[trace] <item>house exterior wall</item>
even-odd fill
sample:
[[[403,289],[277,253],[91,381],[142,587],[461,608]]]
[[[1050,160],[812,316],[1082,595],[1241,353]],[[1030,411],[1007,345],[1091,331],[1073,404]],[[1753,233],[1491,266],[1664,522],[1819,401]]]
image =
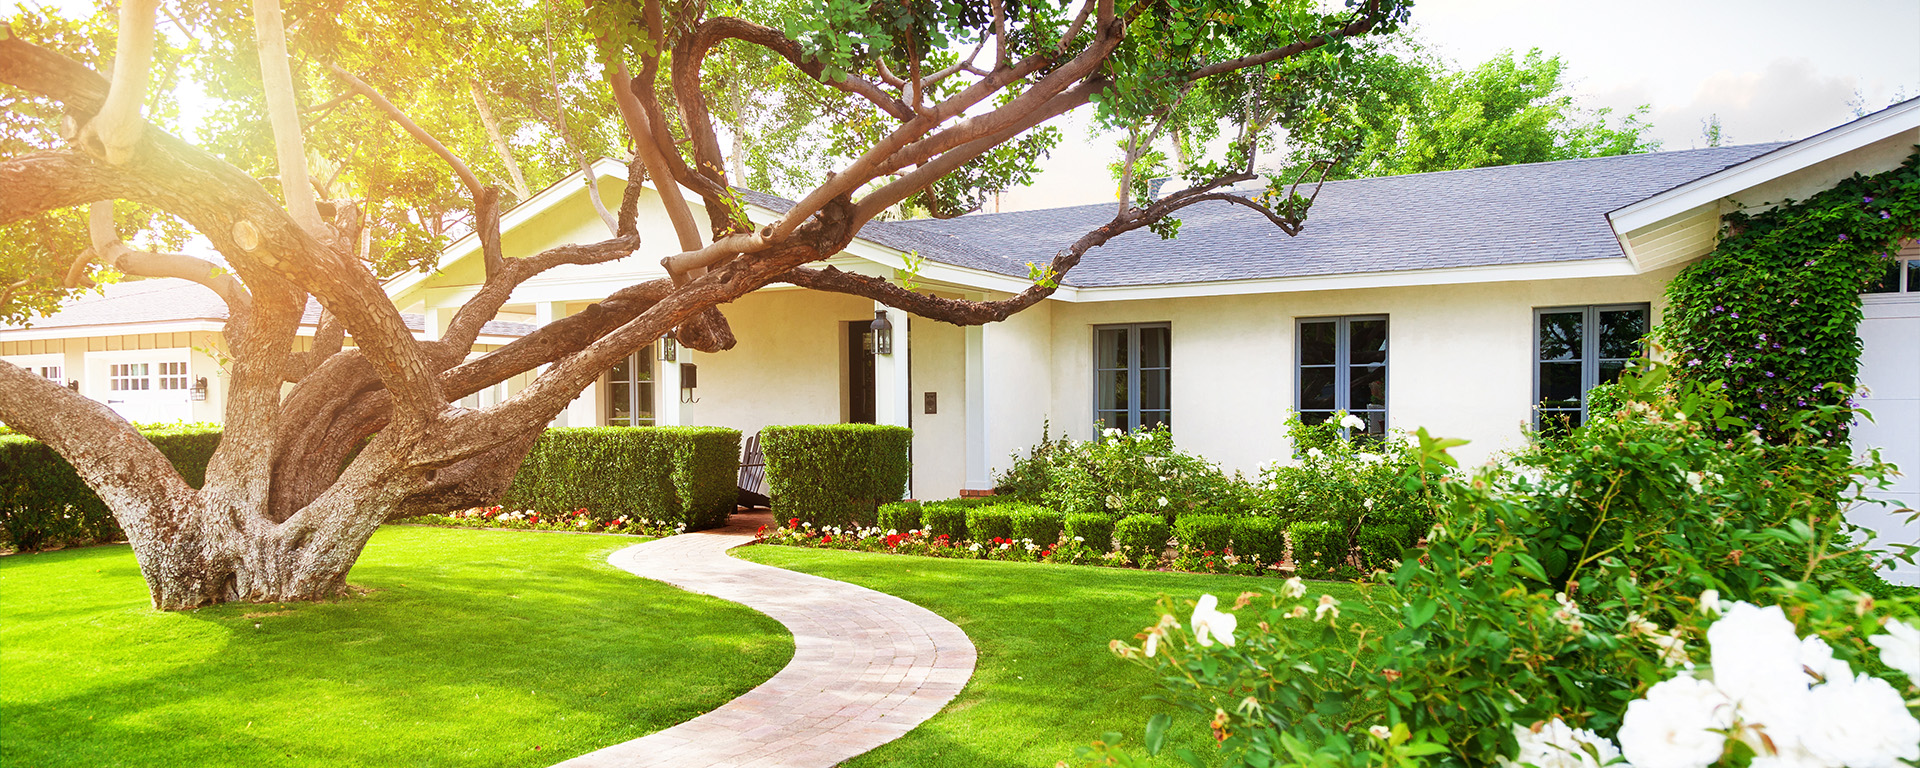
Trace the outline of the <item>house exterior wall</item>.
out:
[[[1905,522],[1905,516],[1892,513],[1895,508],[1920,509],[1920,294],[1869,295],[1865,304],[1860,334],[1863,344],[1859,382],[1867,389],[1861,405],[1873,416],[1873,421],[1858,420],[1851,435],[1856,454],[1879,450],[1882,459],[1898,466],[1902,473],[1890,488],[1870,492],[1877,497],[1896,504],[1892,507],[1861,506],[1849,512],[1850,521],[1878,532],[1880,543],[1920,543],[1920,528]],[[1920,568],[1903,565],[1896,569],[1900,582],[1920,585]]]
[[[909,323],[911,381],[909,411],[914,432],[912,496],[923,499],[937,499],[957,497],[965,484],[966,425],[970,415],[966,394],[966,329],[922,318],[910,318]],[[936,413],[925,413],[925,398],[928,393],[936,395]]]
[[[869,323],[874,316],[870,299],[800,290],[772,290],[753,293],[722,308],[738,341],[736,348],[717,354],[697,353],[682,346],[678,360],[698,365],[698,386],[692,394],[699,402],[679,404],[680,424],[726,426],[750,435],[769,425],[836,423],[846,421],[846,323]],[[664,392],[659,397],[672,397],[676,393]]]
[[[1173,431],[1177,445],[1221,464],[1227,470],[1251,473],[1288,452],[1282,424],[1295,403],[1296,321],[1303,318],[1385,314],[1389,322],[1388,425],[1391,429],[1427,428],[1432,434],[1472,440],[1454,453],[1465,463],[1481,463],[1498,452],[1522,447],[1533,404],[1533,313],[1535,308],[1647,302],[1658,323],[1664,283],[1675,273],[1670,270],[1643,276],[1552,281],[1512,282],[1053,305],[1052,310],[1052,400],[1045,413],[1057,433],[1085,440],[1093,431],[1094,389],[1092,357],[1094,328],[1109,324],[1167,322],[1171,327]],[[1031,446],[1009,430],[996,448],[996,455]]]
[[[220,422],[224,411],[227,374],[217,356],[225,352],[221,335],[207,331],[170,332],[0,341],[0,359],[24,367],[61,366],[63,381],[79,380],[82,395],[110,405],[136,422]],[[186,362],[189,386],[200,378],[206,378],[209,387],[204,401],[192,401],[188,391],[148,391],[141,393],[145,402],[129,404],[127,395],[111,391],[109,377],[112,364]]]

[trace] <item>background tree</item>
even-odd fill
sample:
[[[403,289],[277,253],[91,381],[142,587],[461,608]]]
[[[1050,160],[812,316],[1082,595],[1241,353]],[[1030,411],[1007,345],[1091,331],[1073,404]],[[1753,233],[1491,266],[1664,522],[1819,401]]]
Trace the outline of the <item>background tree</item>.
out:
[[[1285,137],[1291,151],[1291,165],[1297,168],[1313,160],[1336,159],[1327,178],[1359,178],[1648,152],[1658,150],[1660,143],[1647,137],[1646,106],[1617,117],[1609,109],[1587,110],[1576,105],[1562,60],[1533,49],[1517,60],[1510,50],[1468,70],[1457,70],[1430,52],[1401,39],[1390,45],[1373,45],[1352,69],[1337,74],[1332,90],[1345,96],[1302,105],[1318,114]]]
[[[1403,0],[1366,0],[1332,13],[1307,0],[1246,4],[1232,0],[928,1],[804,0],[784,29],[710,12],[706,3],[407,4],[382,0],[304,7],[284,18],[277,0],[205,4],[189,19],[148,0],[123,0],[110,81],[84,47],[0,26],[0,80],[58,119],[60,139],[9,150],[0,163],[0,227],[111,200],[180,218],[225,261],[127,248],[112,216],[88,215],[86,266],[105,260],[128,274],[189,278],[220,294],[230,311],[225,337],[233,360],[223,438],[200,489],[189,488],[160,454],[109,408],[9,364],[0,364],[0,420],[51,445],[104,500],[129,538],[158,608],[176,609],[229,600],[276,601],[335,595],[369,536],[386,519],[470,506],[496,497],[546,423],[614,362],[669,332],[691,348],[717,353],[734,342],[718,306],[774,282],[868,297],[931,319],[969,325],[999,320],[1045,299],[1087,250],[1207,199],[1252,206],[1296,232],[1302,210],[1224,194],[1225,186],[1253,180],[1254,144],[1238,140],[1213,177],[1153,202],[1122,201],[1114,217],[1035,269],[1035,285],[1003,301],[938,299],[874,278],[806,265],[838,253],[866,222],[1021,140],[1050,120],[1091,103],[1108,124],[1158,126],[1173,121],[1272,119],[1249,85],[1338,64],[1355,37],[1394,29],[1409,12]],[[715,48],[729,41],[758,48],[814,81],[865,102],[877,126],[785,214],[759,225],[744,220],[731,188],[707,74]],[[485,122],[473,94],[500,99],[495,122],[534,114],[541,58],[563,95],[549,106],[561,140],[520,157],[529,186],[591,148],[592,104],[608,104],[635,155],[606,240],[508,256],[500,247],[501,176],[448,140]],[[670,277],[622,288],[600,303],[474,360],[466,359],[476,336],[521,283],[556,265],[611,262],[641,249],[635,223],[641,180],[652,182],[675,232],[675,243],[649,243]],[[436,342],[414,340],[375,275],[393,264],[424,260],[434,238],[463,210],[481,244],[487,279]],[[146,104],[161,15],[229,66],[201,72],[208,89],[249,103],[200,149],[149,122]],[[544,364],[545,370],[519,393],[485,409],[454,408],[449,402]],[[310,350],[297,351],[295,331],[310,295],[327,311]],[[61,293],[44,262],[35,284],[6,299],[15,307]],[[519,42],[531,28],[536,13],[554,46]],[[420,59],[386,56],[399,29]],[[703,234],[682,187],[698,196],[708,218]],[[384,238],[393,253],[370,253],[359,244]]]

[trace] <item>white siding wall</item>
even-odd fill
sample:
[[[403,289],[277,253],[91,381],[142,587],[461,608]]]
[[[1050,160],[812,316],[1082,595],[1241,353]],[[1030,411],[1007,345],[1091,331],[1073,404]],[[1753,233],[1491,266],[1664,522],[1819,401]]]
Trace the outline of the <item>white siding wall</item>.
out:
[[[1851,521],[1879,532],[1879,543],[1920,543],[1920,526],[1904,523],[1904,515],[1895,516],[1890,509],[1920,509],[1920,296],[1909,294],[1869,296],[1860,330],[1863,346],[1859,381],[1870,391],[1862,404],[1875,420],[1857,424],[1851,436],[1857,453],[1878,449],[1882,459],[1897,465],[1903,474],[1891,489],[1875,495],[1895,503],[1894,507],[1863,507],[1850,512]],[[1920,568],[1905,565],[1894,578],[1904,583],[1920,584]]]

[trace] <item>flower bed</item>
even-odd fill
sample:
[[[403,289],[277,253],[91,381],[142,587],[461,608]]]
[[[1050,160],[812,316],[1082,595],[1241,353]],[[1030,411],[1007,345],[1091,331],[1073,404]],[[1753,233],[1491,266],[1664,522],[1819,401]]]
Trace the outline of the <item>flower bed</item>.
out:
[[[619,516],[608,520],[599,520],[585,507],[569,513],[543,515],[533,510],[508,510],[500,506],[472,508],[443,515],[425,515],[394,521],[399,523],[449,527],[483,528],[616,534],[655,537],[664,537],[686,532],[686,523],[678,521],[658,521],[640,517]]]
[[[993,537],[980,542],[919,529],[906,530],[832,526],[818,528],[797,518],[791,518],[779,528],[764,527],[757,533],[756,543],[822,549],[834,549],[932,557],[1123,567],[1136,566],[1124,552],[1090,546],[1084,537],[1062,534],[1057,540],[1042,544],[1029,539]],[[1258,558],[1240,558],[1230,550],[1193,552],[1148,559],[1141,567],[1187,572],[1254,576],[1282,574],[1275,564],[1261,564]]]

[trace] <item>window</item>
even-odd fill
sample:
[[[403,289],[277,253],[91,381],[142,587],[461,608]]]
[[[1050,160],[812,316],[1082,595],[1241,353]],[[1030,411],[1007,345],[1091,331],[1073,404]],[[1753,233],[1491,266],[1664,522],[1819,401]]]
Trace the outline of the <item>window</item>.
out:
[[[1887,262],[1883,276],[1867,288],[1866,294],[1920,293],[1920,257],[1896,257]]]
[[[607,408],[609,426],[651,426],[655,424],[653,369],[653,346],[649,345],[614,366],[608,373]]]
[[[151,381],[148,377],[150,365],[146,363],[134,363],[130,364],[114,364],[110,366],[110,373],[109,390],[114,391],[135,391],[151,389]]]
[[[63,369],[59,366],[41,366],[37,370],[42,377],[50,380],[59,381],[63,378]]]
[[[1592,387],[1617,380],[1629,361],[1644,354],[1642,340],[1648,329],[1648,305],[1627,305],[1536,309],[1535,428],[1542,431],[1571,429],[1583,424],[1588,415],[1586,393]]]
[[[187,366],[186,362],[165,362],[159,364],[159,390],[188,390]]]
[[[1298,369],[1295,409],[1304,424],[1324,423],[1338,410],[1360,417],[1365,423],[1362,434],[1385,436],[1387,417],[1386,391],[1388,352],[1388,320],[1386,316],[1346,317],[1302,319],[1297,322]]]
[[[1106,427],[1125,431],[1171,425],[1170,372],[1170,326],[1166,324],[1108,326],[1096,328],[1095,376],[1096,402],[1095,419]]]

